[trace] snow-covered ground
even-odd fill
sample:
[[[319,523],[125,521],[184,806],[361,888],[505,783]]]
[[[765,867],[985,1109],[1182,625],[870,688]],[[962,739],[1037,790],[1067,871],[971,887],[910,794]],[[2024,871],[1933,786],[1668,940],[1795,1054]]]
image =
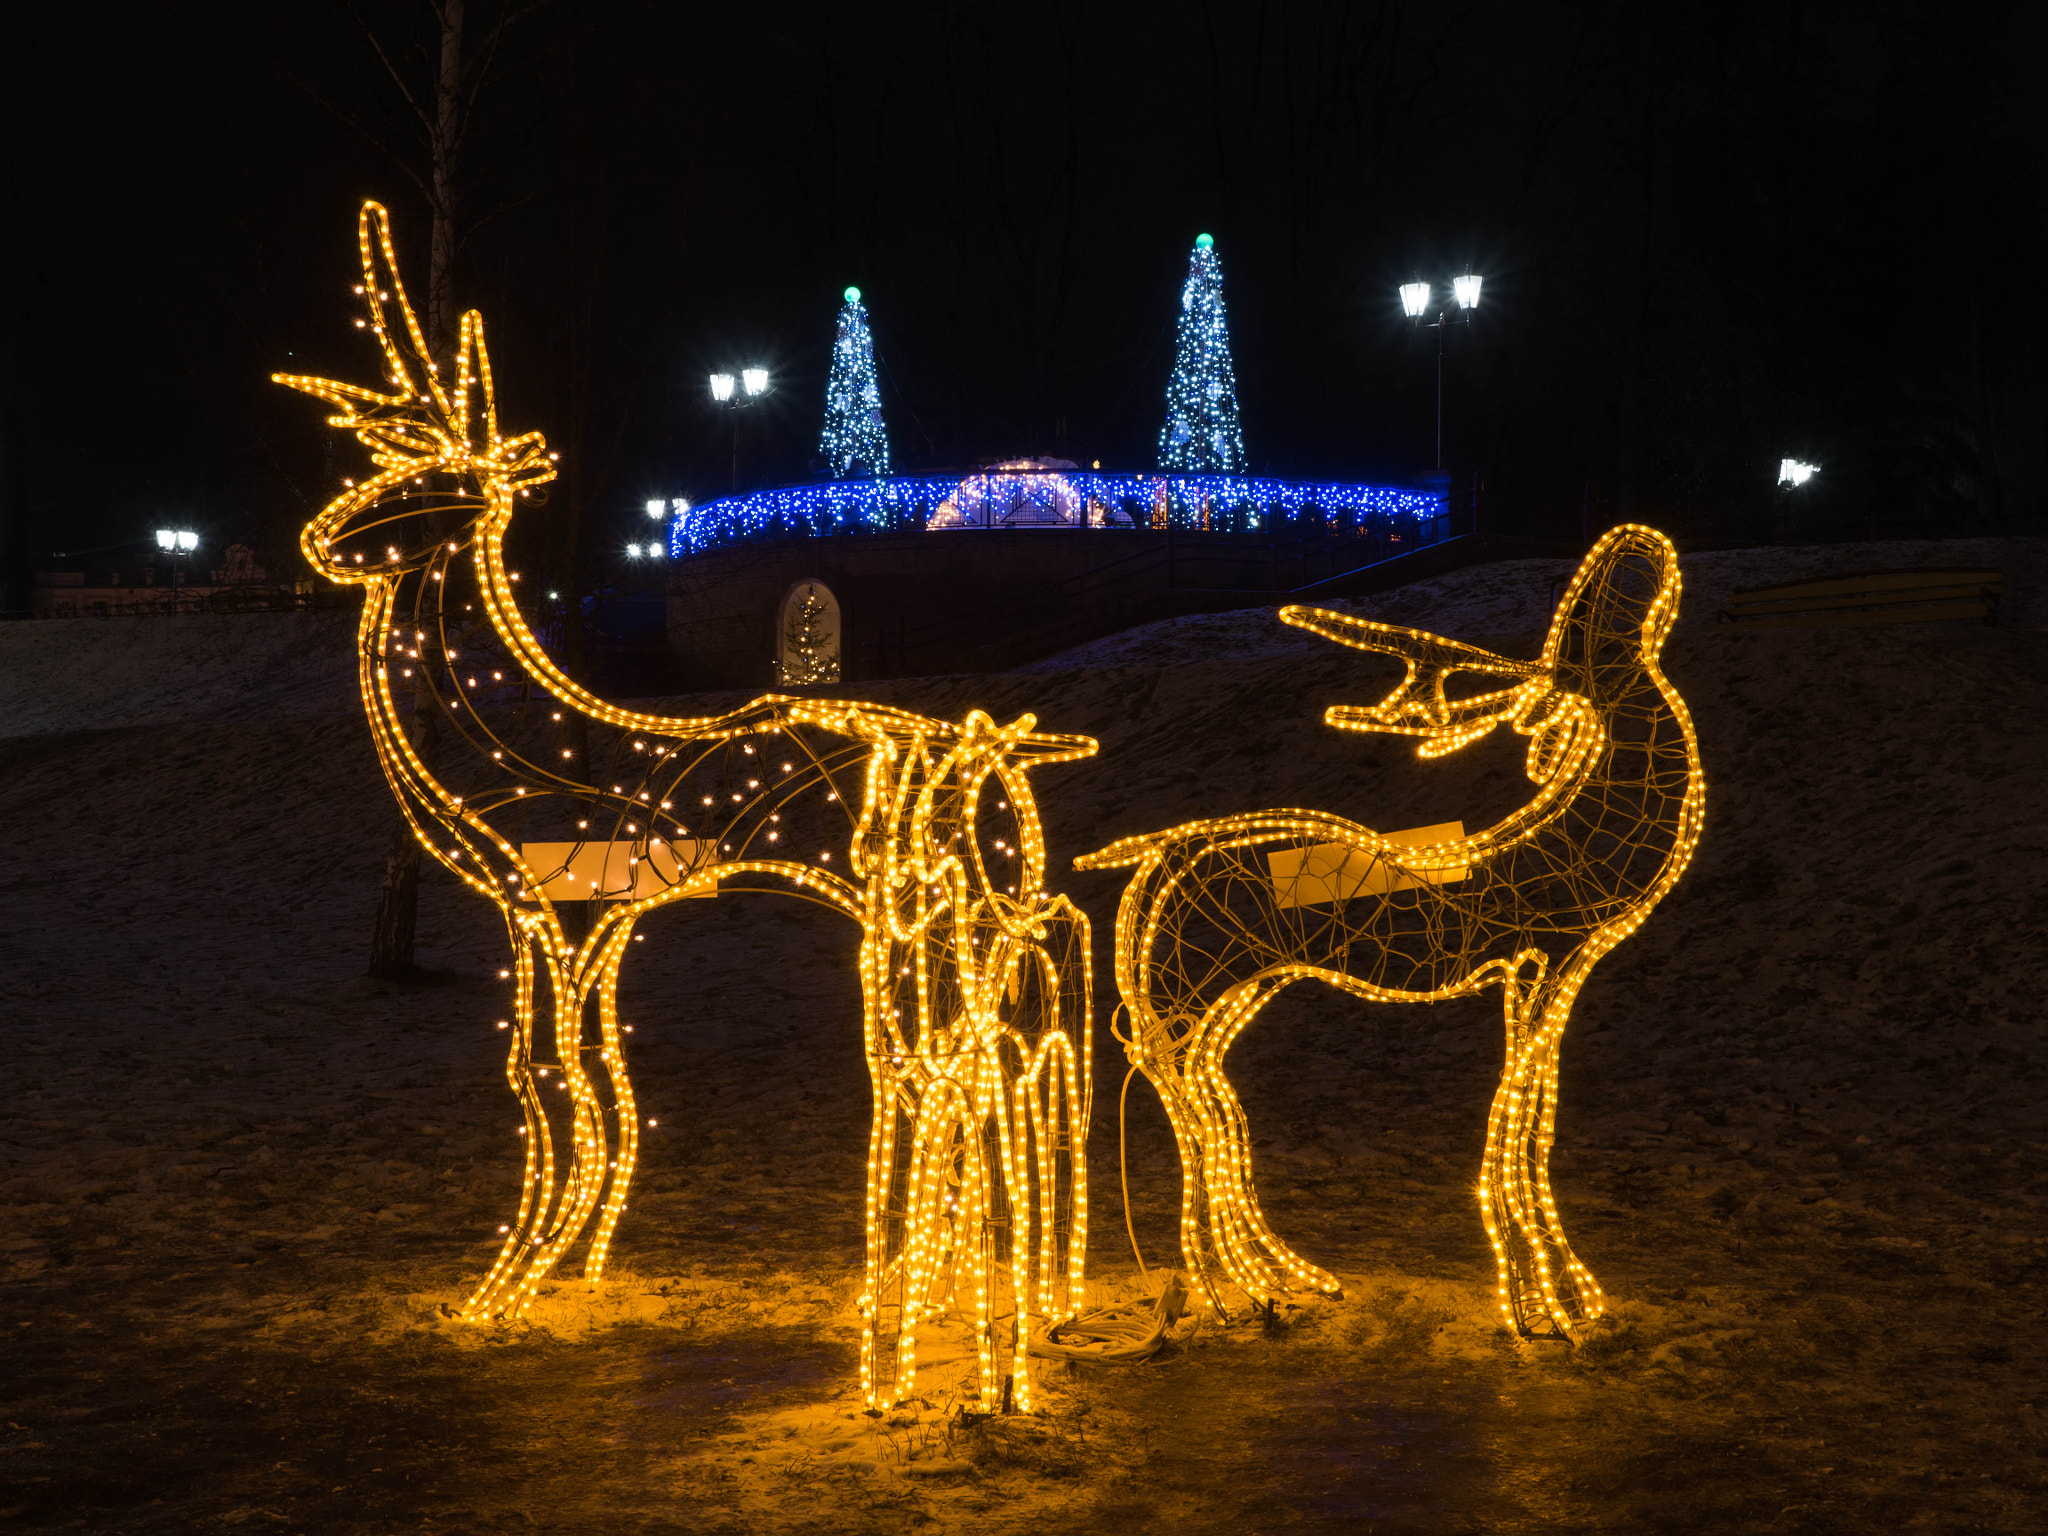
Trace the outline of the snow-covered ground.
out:
[[[1678,628],[1683,632],[1708,629],[1733,593],[1759,587],[1880,569],[1983,568],[2004,570],[2008,584],[2000,622],[2029,629],[2048,626],[2048,539],[1975,539],[1826,546],[1795,546],[1708,552],[1682,557],[1684,596]],[[1481,644],[1540,638],[1551,620],[1553,582],[1572,573],[1574,563],[1564,559],[1530,559],[1487,564],[1410,584],[1369,598],[1331,600],[1325,605],[1386,623],[1421,627]],[[1220,652],[1236,656],[1320,653],[1330,642],[1272,621],[1271,610],[1255,609],[1158,621],[1086,644],[1036,664],[1032,670],[1200,660]]]
[[[51,623],[0,628],[8,1072],[0,1241],[7,1291],[0,1523],[31,1531],[726,1530],[2026,1531],[2043,1524],[2042,1331],[2048,1089],[2048,639],[2041,540],[1698,555],[1665,665],[1695,713],[1711,788],[1705,841],[1675,895],[1593,974],[1566,1040],[1556,1171],[1563,1219],[1616,1309],[1580,1350],[1515,1344],[1495,1326],[1490,1260],[1471,1192],[1501,1046],[1494,1000],[1384,1010],[1297,987],[1232,1052],[1275,1229],[1346,1282],[1346,1298],[1285,1311],[1273,1328],[1206,1321],[1146,1368],[1051,1373],[1046,1414],[974,1428],[948,1420],[943,1398],[877,1422],[858,1414],[853,1344],[867,1104],[849,926],[811,907],[754,897],[687,903],[648,922],[622,989],[651,1135],[605,1291],[557,1290],[533,1327],[477,1336],[442,1317],[492,1253],[519,1183],[515,1110],[502,1078],[497,917],[447,882],[425,892],[422,944],[435,984],[398,987],[359,976],[390,804],[353,702],[348,615]],[[867,692],[939,715],[978,706],[1101,738],[1099,757],[1035,775],[1056,868],[1122,834],[1259,805],[1318,805],[1387,828],[1496,817],[1521,793],[1517,744],[1491,741],[1438,763],[1319,724],[1326,705],[1377,698],[1392,670],[1250,612],[1148,626],[1011,675],[902,681]],[[1728,634],[1707,623],[1725,591],[1841,569],[1986,563],[2008,571],[2007,623]],[[1358,611],[1497,647],[1534,647],[1562,561],[1483,566],[1359,603]],[[1107,939],[1121,881],[1111,873],[1057,877],[1096,922],[1098,1011],[1090,1274],[1102,1296],[1140,1285],[1122,1228]],[[1178,1175],[1163,1119],[1141,1078],[1131,1089],[1130,1188],[1137,1236],[1151,1265],[1172,1264]]]

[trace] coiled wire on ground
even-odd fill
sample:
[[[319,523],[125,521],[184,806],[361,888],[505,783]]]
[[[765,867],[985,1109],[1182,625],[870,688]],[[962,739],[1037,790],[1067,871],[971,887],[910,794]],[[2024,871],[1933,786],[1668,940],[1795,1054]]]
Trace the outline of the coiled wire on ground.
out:
[[[1028,1347],[1032,1355],[1047,1358],[1115,1364],[1138,1364],[1154,1355],[1186,1307],[1187,1289],[1179,1274],[1169,1272],[1159,1295],[1091,1310],[1033,1336]]]

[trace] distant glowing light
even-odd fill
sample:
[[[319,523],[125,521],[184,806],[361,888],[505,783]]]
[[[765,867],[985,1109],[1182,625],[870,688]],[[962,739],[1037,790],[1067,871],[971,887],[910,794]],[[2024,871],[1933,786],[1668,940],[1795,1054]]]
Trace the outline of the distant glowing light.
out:
[[[727,373],[714,373],[710,375],[710,387],[714,400],[721,402],[729,401],[733,396],[735,384],[734,376]]]
[[[846,303],[859,303],[862,297],[860,288],[854,286],[848,286],[844,291],[843,298]]]
[[[1810,480],[1819,470],[1819,466],[1790,458],[1783,458],[1780,463],[1777,480],[1778,485],[1800,486]]]
[[[1479,304],[1483,279],[1480,275],[1469,274],[1453,278],[1453,292],[1455,301],[1460,308],[1467,310],[1476,309]]]
[[[747,368],[742,370],[742,378],[745,391],[749,396],[757,396],[766,392],[768,388],[768,374],[765,368]]]
[[[1213,238],[1209,233],[1200,233],[1196,238],[1195,244],[1197,249],[1211,249],[1214,243]]]
[[[647,516],[651,519],[661,519],[667,514],[667,501],[660,499],[653,499],[646,502],[645,507]]]
[[[198,537],[195,532],[182,530],[158,529],[155,534],[159,547],[167,551],[172,550],[187,552],[195,550],[198,546]]]
[[[1399,294],[1404,312],[1409,318],[1419,318],[1428,310],[1431,296],[1431,286],[1427,283],[1418,281],[1400,285]]]

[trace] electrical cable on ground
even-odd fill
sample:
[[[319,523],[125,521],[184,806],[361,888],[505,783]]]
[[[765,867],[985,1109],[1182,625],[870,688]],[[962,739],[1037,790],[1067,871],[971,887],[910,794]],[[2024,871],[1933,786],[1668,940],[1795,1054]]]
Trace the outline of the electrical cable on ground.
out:
[[[1178,1273],[1169,1272],[1157,1297],[1130,1301],[1092,1310],[1031,1337],[1029,1352],[1038,1357],[1112,1364],[1139,1364],[1153,1356],[1164,1341],[1167,1330],[1179,1319],[1185,1307],[1188,1289]]]

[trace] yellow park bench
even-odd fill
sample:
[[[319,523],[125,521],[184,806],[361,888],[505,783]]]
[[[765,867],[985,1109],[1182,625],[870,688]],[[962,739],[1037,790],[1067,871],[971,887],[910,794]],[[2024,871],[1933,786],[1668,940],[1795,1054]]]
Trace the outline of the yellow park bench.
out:
[[[1752,629],[1866,625],[1969,619],[1995,624],[2003,588],[2003,573],[1998,569],[1932,568],[1872,572],[1736,592],[1716,615],[1715,627]]]

